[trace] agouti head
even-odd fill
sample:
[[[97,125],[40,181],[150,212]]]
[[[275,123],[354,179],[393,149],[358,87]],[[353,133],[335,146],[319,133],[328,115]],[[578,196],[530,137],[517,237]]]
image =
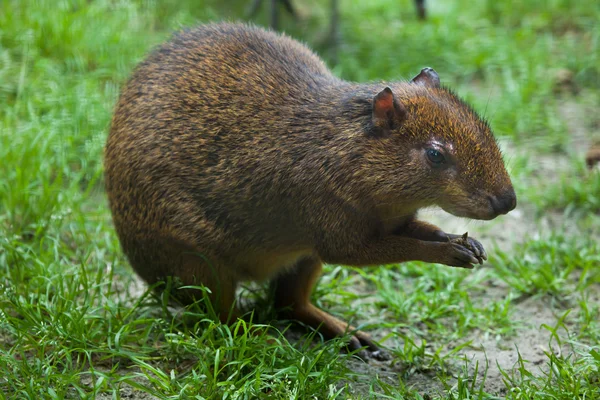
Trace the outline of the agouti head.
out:
[[[382,90],[373,98],[372,107],[373,128],[370,135],[382,144],[374,151],[394,154],[394,158],[401,168],[397,182],[393,176],[394,163],[379,166],[382,179],[387,187],[385,197],[390,200],[391,191],[397,191],[396,196],[402,196],[402,201],[411,203],[416,208],[436,205],[455,216],[487,220],[509,212],[516,207],[516,196],[504,164],[501,152],[488,124],[476,114],[474,110],[450,91],[441,86],[437,73],[432,68],[425,68],[408,84],[393,85]]]

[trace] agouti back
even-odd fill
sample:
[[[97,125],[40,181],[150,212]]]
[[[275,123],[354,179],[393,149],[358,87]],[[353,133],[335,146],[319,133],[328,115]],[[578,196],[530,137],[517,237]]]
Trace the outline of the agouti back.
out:
[[[470,268],[487,257],[478,241],[449,234],[416,218],[419,208],[436,205],[457,216],[488,220],[515,208],[516,198],[498,146],[488,125],[468,105],[443,86],[434,70],[425,67],[412,81],[362,84],[344,81],[332,75],[323,62],[305,46],[285,36],[248,25],[223,23],[205,25],[177,34],[140,64],[126,85],[116,107],[105,154],[106,186],[116,229],[124,251],[134,269],[150,284],[173,276],[183,285],[204,285],[212,291],[213,303],[225,321],[233,304],[236,285],[245,280],[273,281],[277,306],[288,310],[289,316],[321,330],[326,336],[342,335],[348,325],[313,306],[308,299],[324,263],[363,266],[416,260]],[[350,339],[350,346],[376,348],[367,335],[357,330]],[[180,290],[180,298],[191,300],[196,292]]]

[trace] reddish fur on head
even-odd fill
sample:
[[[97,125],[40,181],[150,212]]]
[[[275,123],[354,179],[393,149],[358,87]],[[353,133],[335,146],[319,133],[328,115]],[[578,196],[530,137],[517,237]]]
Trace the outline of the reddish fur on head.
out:
[[[403,110],[402,122],[393,127],[384,138],[380,138],[384,150],[378,145],[374,146],[373,152],[385,151],[389,153],[387,162],[372,166],[372,172],[379,167],[382,178],[388,176],[386,184],[382,189],[389,203],[393,203],[391,197],[398,196],[397,202],[410,202],[417,208],[436,205],[457,216],[479,219],[491,219],[513,209],[517,203],[511,181],[505,168],[501,152],[487,122],[477,115],[475,111],[448,89],[440,86],[437,74],[432,69],[425,69],[408,84],[400,83],[390,86],[388,98],[399,104],[399,109]],[[377,107],[389,107],[390,100],[376,102],[383,92],[374,96],[374,115],[378,114]],[[438,164],[431,162],[431,154],[444,160]],[[373,121],[374,125],[381,126],[382,121]]]

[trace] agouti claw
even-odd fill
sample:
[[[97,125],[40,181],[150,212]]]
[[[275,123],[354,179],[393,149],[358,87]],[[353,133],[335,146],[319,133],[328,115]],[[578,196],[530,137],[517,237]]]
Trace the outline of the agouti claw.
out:
[[[481,243],[476,240],[469,238],[469,242],[470,248],[474,253],[479,260],[481,265],[483,262],[483,260],[487,260],[487,254]]]
[[[380,361],[385,361],[391,358],[389,354],[384,350],[377,346],[372,340],[370,336],[361,331],[356,331],[355,335],[352,337],[347,345],[348,350],[352,351],[359,350],[354,354],[366,362],[370,359],[374,359]]]
[[[368,349],[363,349],[355,353],[355,355],[367,363],[371,359],[379,361],[386,361],[392,359],[388,352],[380,349],[378,350],[372,351]]]
[[[461,238],[450,242],[452,250],[453,256],[454,261],[452,265],[455,266],[467,268],[473,268],[473,264],[478,264],[481,262],[477,257],[472,250],[463,243]]]
[[[378,349],[380,350],[370,352],[369,356],[374,359],[380,361],[386,361],[391,359],[391,357],[389,353],[381,349]]]
[[[480,242],[472,238],[468,237],[468,231],[462,235],[455,235],[449,236],[451,242],[462,246],[471,252],[475,257],[475,261],[471,261],[476,264],[483,264],[483,260],[487,260],[487,254],[485,250]]]

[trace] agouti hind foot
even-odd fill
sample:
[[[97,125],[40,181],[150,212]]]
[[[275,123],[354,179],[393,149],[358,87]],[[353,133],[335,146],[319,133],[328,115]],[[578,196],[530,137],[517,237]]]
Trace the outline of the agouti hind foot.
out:
[[[349,351],[360,350],[356,355],[364,359],[373,358],[381,360],[387,359],[388,355],[377,346],[369,335],[351,326],[314,306],[310,301],[310,295],[315,284],[321,273],[322,267],[321,259],[310,257],[299,261],[293,269],[275,280],[275,304],[282,317],[296,320],[318,331],[327,339],[343,336],[347,333],[352,333],[347,347]],[[365,346],[367,350],[361,350]]]
[[[291,318],[319,331],[327,339],[344,336],[345,334],[350,333],[349,341],[347,345],[347,351],[352,352],[357,351],[356,355],[366,361],[371,358],[379,360],[385,360],[389,359],[389,355],[379,347],[367,333],[363,332],[327,313],[310,303],[300,307],[295,307],[290,314]]]

